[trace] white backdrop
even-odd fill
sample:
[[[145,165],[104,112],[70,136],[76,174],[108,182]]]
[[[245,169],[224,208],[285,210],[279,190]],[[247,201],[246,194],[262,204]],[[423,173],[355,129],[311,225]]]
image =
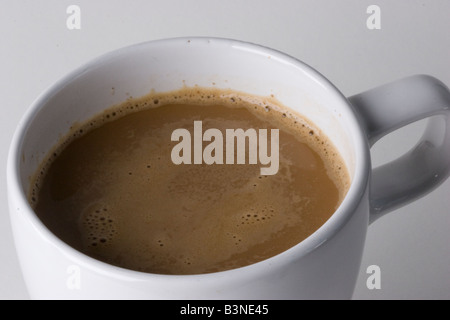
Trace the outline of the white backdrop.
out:
[[[347,96],[399,78],[419,73],[431,74],[450,86],[450,1],[446,0],[233,0],[164,0],[0,0],[0,87],[1,107],[0,169],[0,299],[29,299],[14,250],[7,208],[5,179],[6,159],[10,140],[19,120],[37,95],[65,74],[91,59],[109,51],[134,43],[163,38],[185,36],[210,36],[231,38],[253,42],[281,50],[306,62],[326,76]],[[450,299],[450,179],[429,195],[380,219],[370,227],[354,299]],[[422,120],[384,138],[372,149],[374,166],[396,157],[410,148],[422,133],[425,124]],[[370,265],[380,266],[381,288],[369,290],[365,282],[369,276],[366,272]],[[71,14],[66,11],[71,4],[80,7],[80,29],[70,29],[67,24]],[[370,5],[379,6],[379,17],[367,12]]]

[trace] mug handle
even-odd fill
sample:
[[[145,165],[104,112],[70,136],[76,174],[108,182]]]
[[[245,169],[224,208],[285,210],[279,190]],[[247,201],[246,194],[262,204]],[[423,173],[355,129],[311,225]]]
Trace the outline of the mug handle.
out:
[[[416,199],[423,196],[444,182],[450,173],[450,91],[442,82],[433,77],[425,75],[415,75],[361,93],[348,98],[360,119],[371,147],[381,138],[387,134],[401,127],[418,120],[429,118],[427,126],[423,135],[417,144],[408,152],[399,158],[372,170],[372,177],[370,187],[370,223],[387,213]]]

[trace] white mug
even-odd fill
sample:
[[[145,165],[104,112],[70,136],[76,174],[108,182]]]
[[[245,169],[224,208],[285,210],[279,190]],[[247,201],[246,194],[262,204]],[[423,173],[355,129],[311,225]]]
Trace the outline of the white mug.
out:
[[[446,179],[450,170],[450,91],[439,80],[425,75],[413,76],[346,98],[323,76],[302,62],[283,53],[254,44],[226,39],[197,37],[161,40],[135,45],[101,56],[62,79],[37,98],[19,124],[11,144],[7,167],[8,200],[15,242],[26,285],[32,299],[351,299],[358,274],[368,226],[375,219],[427,193]],[[116,267],[84,255],[57,238],[36,216],[27,200],[30,179],[46,154],[69,129],[73,123],[85,121],[106,108],[132,97],[142,96],[153,90],[163,92],[194,85],[231,89],[261,96],[274,95],[277,100],[314,122],[336,146],[349,169],[351,184],[345,199],[329,220],[304,241],[276,256],[248,266],[227,271],[197,275],[165,275],[144,273]],[[369,148],[384,135],[408,123],[429,117],[429,125],[416,147],[402,157],[372,171]]]

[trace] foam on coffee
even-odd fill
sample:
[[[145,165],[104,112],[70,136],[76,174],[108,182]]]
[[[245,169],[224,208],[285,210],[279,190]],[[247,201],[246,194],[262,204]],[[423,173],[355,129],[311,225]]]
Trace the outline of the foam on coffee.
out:
[[[75,127],[55,149],[35,178],[30,195],[30,201],[43,222],[59,237],[77,249],[98,259],[126,268],[153,273],[190,274],[220,271],[247,265],[271,257],[299,243],[320,227],[333,213],[344,197],[349,185],[348,173],[340,156],[327,138],[307,120],[279,104],[273,97],[260,98],[233,91],[201,88],[187,88],[169,93],[152,93],[142,98],[130,99],[119,105],[111,108],[84,124]],[[280,129],[280,170],[275,176],[260,176],[258,165],[174,165],[170,159],[170,151],[174,144],[170,139],[172,131],[177,128],[192,129],[193,121],[202,119],[207,127],[221,129],[259,127]]]

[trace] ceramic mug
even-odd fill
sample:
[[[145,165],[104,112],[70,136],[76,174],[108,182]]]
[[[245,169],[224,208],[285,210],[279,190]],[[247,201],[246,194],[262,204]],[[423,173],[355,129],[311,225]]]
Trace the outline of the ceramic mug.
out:
[[[450,168],[450,94],[448,88],[435,78],[423,75],[409,77],[347,98],[323,76],[302,62],[283,53],[258,45],[233,40],[201,37],[160,40],[131,46],[102,56],[66,76],[37,98],[19,124],[11,144],[7,167],[8,196],[11,222],[19,259],[27,287],[32,298],[37,299],[345,299],[351,298],[358,275],[367,229],[370,223],[382,215],[427,193],[446,179]],[[276,256],[248,266],[227,271],[197,275],[160,275],[127,270],[88,257],[64,243],[47,229],[35,214],[27,201],[30,179],[45,155],[69,129],[72,124],[86,120],[110,106],[122,102],[131,96],[140,97],[152,90],[163,92],[196,85],[206,87],[227,88],[260,96],[274,95],[281,103],[310,119],[329,137],[341,154],[350,172],[351,184],[345,199],[329,220],[304,241]],[[384,135],[408,123],[429,117],[429,125],[416,147],[402,157],[372,171],[369,148]]]

